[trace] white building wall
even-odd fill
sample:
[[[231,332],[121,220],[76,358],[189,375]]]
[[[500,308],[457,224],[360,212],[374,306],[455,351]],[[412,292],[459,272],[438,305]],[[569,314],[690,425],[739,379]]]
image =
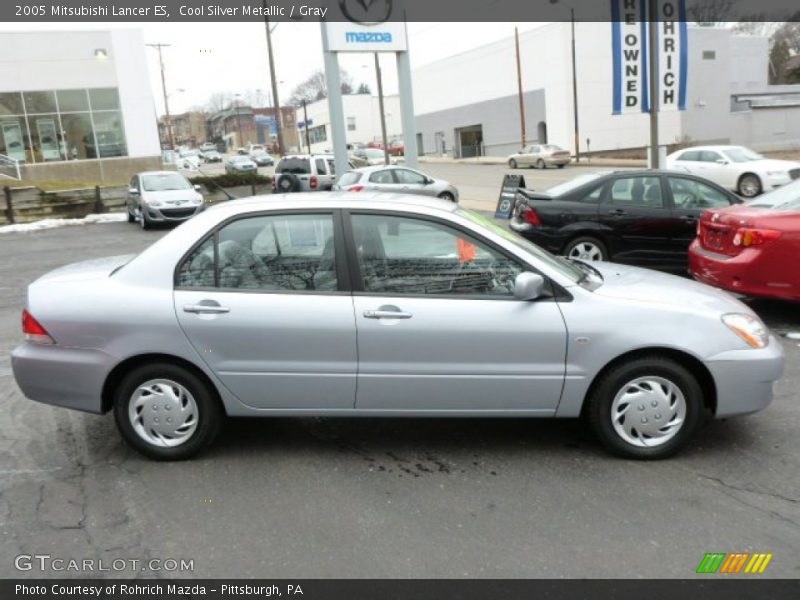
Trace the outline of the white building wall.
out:
[[[129,157],[160,156],[155,108],[148,74],[142,32],[137,30],[115,30],[109,31],[3,32],[0,36],[0,91],[38,91],[63,89],[118,87]],[[104,60],[96,59],[95,49],[106,49],[109,57]]]

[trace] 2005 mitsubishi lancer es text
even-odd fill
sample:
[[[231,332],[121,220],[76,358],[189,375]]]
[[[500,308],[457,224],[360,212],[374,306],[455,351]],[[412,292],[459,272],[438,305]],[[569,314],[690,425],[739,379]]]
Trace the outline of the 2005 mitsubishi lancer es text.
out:
[[[726,293],[689,280],[631,267],[559,259],[480,216],[444,201],[406,196],[335,193],[262,197],[220,204],[173,230],[139,255],[81,262],[52,271],[30,285],[22,322],[26,340],[12,352],[13,373],[25,396],[37,401],[97,413],[113,410],[121,435],[140,452],[155,459],[180,459],[193,455],[212,441],[225,416],[288,416],[587,417],[602,442],[615,453],[634,458],[664,458],[687,444],[706,412],[721,418],[764,409],[783,370],[783,348],[749,308]]]

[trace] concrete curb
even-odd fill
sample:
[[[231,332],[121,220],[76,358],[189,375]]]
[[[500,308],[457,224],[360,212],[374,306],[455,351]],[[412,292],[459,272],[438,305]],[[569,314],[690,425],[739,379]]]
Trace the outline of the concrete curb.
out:
[[[506,157],[481,157],[461,159],[455,159],[448,157],[424,156],[420,156],[418,160],[422,164],[455,164],[478,165],[506,165],[507,161]],[[598,167],[641,168],[645,168],[647,165],[646,160],[640,159],[628,159],[606,158],[593,157],[589,162],[583,157],[580,163],[571,162],[569,166]]]

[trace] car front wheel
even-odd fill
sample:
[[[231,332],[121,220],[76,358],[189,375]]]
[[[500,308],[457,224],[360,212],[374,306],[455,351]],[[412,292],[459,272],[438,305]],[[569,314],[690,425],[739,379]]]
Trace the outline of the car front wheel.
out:
[[[603,374],[594,387],[588,400],[588,417],[594,431],[604,446],[617,455],[637,459],[661,459],[672,455],[687,445],[701,422],[703,410],[703,392],[695,376],[683,366],[671,358],[655,355],[639,358],[619,364]]]
[[[759,195],[762,191],[762,187],[761,182],[758,176],[754,174],[745,174],[740,178],[738,186],[738,191],[740,195],[746,198],[753,198]]]
[[[118,429],[127,443],[144,455],[157,460],[180,460],[190,458],[212,442],[219,430],[223,414],[218,400],[199,377],[187,369],[170,363],[154,363],[136,368],[125,377],[117,388],[114,399],[114,413]]]
[[[516,169],[518,165],[516,160],[512,159],[510,159],[508,164],[511,169]]]
[[[438,198],[448,201],[453,202],[455,202],[455,198],[454,198],[453,194],[452,194],[448,192],[443,192],[438,195]]]

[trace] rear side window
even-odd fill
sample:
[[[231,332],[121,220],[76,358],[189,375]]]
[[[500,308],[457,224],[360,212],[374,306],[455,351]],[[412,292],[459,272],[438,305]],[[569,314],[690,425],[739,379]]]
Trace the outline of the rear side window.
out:
[[[612,186],[611,191],[611,201],[614,205],[627,206],[635,206],[653,208],[663,208],[664,205],[660,181],[658,177],[645,177],[637,176],[635,177],[626,177],[617,179]]]
[[[395,183],[391,170],[383,170],[374,172],[370,175],[369,180],[372,183],[387,184],[391,184]]]
[[[605,185],[600,185],[588,190],[584,193],[579,196],[578,200],[583,203],[596,204],[600,201],[602,194]]]
[[[347,172],[340,178],[339,183],[340,186],[347,186],[352,185],[358,182],[360,178],[360,174],[353,172]]]
[[[328,173],[325,160],[318,157],[315,161],[316,170],[318,175],[324,175]]]
[[[678,160],[685,161],[700,161],[700,151],[688,151],[681,154],[678,158]]]
[[[303,175],[310,174],[310,165],[308,159],[300,158],[286,158],[279,162],[276,168],[276,173],[290,173],[298,175]]]

